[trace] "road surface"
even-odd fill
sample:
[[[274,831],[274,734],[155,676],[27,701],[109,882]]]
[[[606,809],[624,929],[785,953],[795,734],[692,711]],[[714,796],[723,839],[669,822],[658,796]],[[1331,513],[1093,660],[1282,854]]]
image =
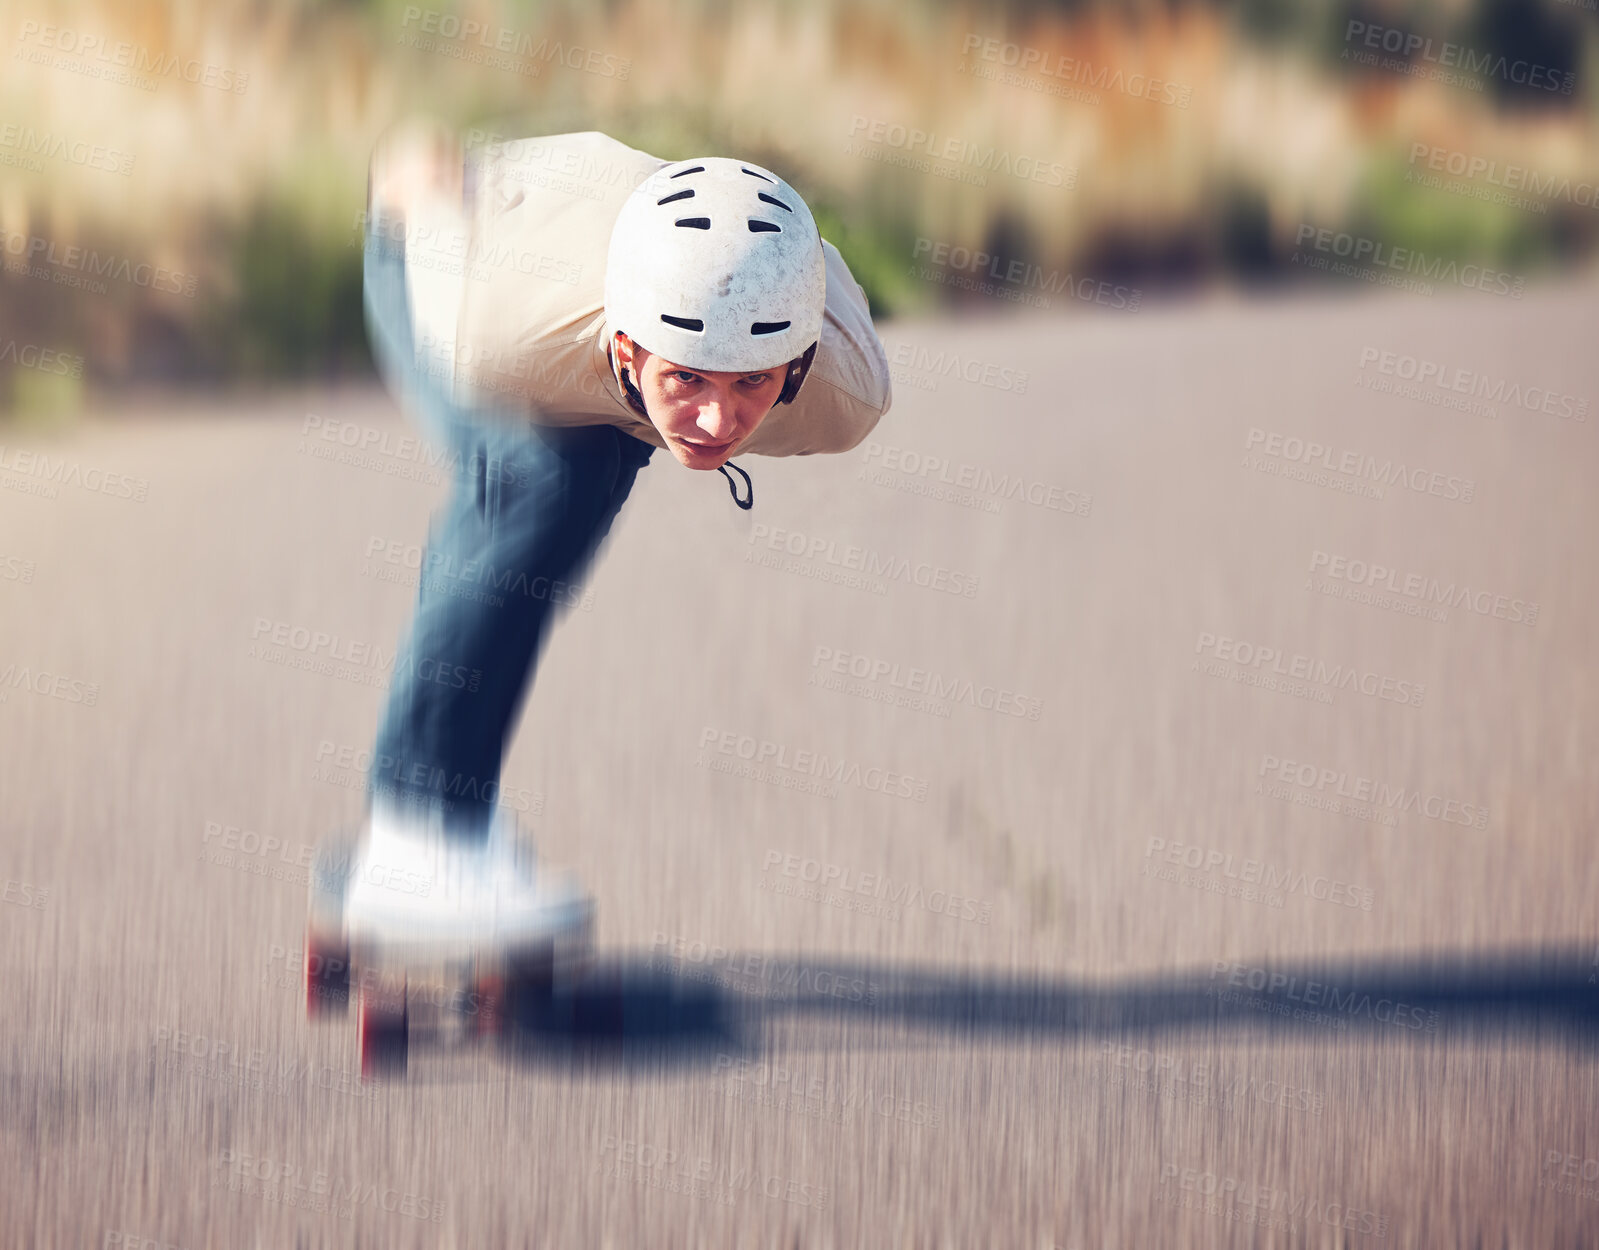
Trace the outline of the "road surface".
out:
[[[1569,1246],[1599,1227],[1596,868],[1599,381],[1589,285],[1527,294],[1213,300],[1119,315],[886,325],[896,403],[866,445],[844,456],[747,461],[756,508],[735,510],[722,480],[656,456],[548,644],[503,781],[545,857],[579,870],[599,897],[601,957],[588,986],[621,1008],[613,1027],[526,1023],[500,1048],[422,1050],[403,1085],[361,1086],[353,1025],[307,1024],[299,990],[306,848],[356,818],[388,661],[409,614],[426,523],[446,475],[384,392],[362,389],[103,405],[65,434],[5,429],[0,487],[0,790],[5,796],[0,925],[0,1242],[44,1246]]]

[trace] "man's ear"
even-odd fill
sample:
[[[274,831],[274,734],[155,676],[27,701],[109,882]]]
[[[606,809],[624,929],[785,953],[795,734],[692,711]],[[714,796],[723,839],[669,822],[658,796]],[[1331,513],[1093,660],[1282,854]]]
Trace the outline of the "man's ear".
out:
[[[618,385],[624,386],[623,371],[632,369],[634,357],[634,344],[621,330],[613,334],[609,345],[608,358]]]
[[[648,419],[648,411],[636,381],[635,346],[623,332],[618,331],[613,336],[610,355],[612,369],[618,385],[623,391],[631,407],[640,415]]]

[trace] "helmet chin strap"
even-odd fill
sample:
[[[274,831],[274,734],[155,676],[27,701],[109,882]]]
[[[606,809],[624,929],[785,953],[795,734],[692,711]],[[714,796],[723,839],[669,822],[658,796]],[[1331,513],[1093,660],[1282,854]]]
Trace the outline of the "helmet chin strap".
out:
[[[741,510],[751,510],[753,506],[753,487],[749,475],[739,466],[730,461],[719,467],[719,471],[726,477],[734,501]],[[739,498],[736,482],[729,472],[729,467],[742,476],[749,496],[743,500]]]

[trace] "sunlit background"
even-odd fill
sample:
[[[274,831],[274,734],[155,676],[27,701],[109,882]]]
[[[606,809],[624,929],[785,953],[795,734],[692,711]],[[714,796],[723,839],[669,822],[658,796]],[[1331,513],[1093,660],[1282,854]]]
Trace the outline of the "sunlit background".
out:
[[[426,113],[478,135],[526,136],[596,128],[667,159],[724,152],[767,163],[803,189],[881,315],[999,300],[967,284],[919,279],[917,240],[965,248],[1061,277],[1115,281],[1150,298],[1203,285],[1317,278],[1294,258],[1306,225],[1536,279],[1586,261],[1593,247],[1599,155],[1593,75],[1599,28],[1592,6],[1543,0],[1267,0],[997,5],[860,0],[801,3],[429,3],[372,2],[7,3],[0,5],[0,221],[7,270],[0,278],[0,325],[84,362],[70,377],[0,361],[0,395],[10,413],[70,412],[86,390],[134,381],[214,382],[348,374],[368,368],[359,314],[361,212],[372,141],[399,117]],[[96,300],[24,267],[75,248],[91,249],[113,273]],[[165,269],[172,281],[117,279],[122,262]]]
[[[372,0],[0,0],[0,1175],[0,1247],[385,1246],[1180,1247],[1589,1245],[1599,1221],[1598,665],[1599,451],[1594,258],[1599,189],[1599,0],[1246,0],[976,4],[923,0]],[[368,1084],[355,1022],[308,1018],[308,872],[319,847],[358,829],[384,765],[372,744],[460,456],[429,445],[372,368],[361,297],[368,163],[376,140],[405,120],[432,118],[474,144],[597,129],[664,159],[726,154],[769,165],[800,190],[868,296],[892,375],[892,407],[847,454],[743,458],[755,507],[736,508],[721,477],[654,455],[556,619],[505,756],[499,794],[545,862],[573,870],[596,900],[594,965],[475,1046],[417,1032],[405,1080]],[[344,1212],[310,1209],[311,1177],[355,1200]],[[486,606],[483,565],[453,580]],[[710,1182],[687,1193],[668,1156]]]

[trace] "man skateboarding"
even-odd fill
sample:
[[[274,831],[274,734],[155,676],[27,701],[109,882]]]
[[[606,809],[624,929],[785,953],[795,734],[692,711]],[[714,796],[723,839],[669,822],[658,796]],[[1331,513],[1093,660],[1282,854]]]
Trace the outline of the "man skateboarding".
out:
[[[375,355],[389,386],[435,442],[450,449],[457,478],[431,524],[415,617],[397,659],[375,750],[366,834],[354,858],[342,914],[352,942],[468,953],[538,941],[587,919],[588,899],[575,883],[536,866],[496,801],[503,752],[556,602],[567,601],[656,447],[692,471],[722,470],[740,508],[753,506],[753,485],[741,468],[747,499],[725,467],[735,454],[796,455],[845,452],[860,444],[890,405],[889,370],[862,291],[794,188],[768,169],[723,157],[667,163],[595,132],[488,144],[464,153],[453,137],[436,128],[404,131],[379,144],[371,166],[364,278],[365,311]]]

